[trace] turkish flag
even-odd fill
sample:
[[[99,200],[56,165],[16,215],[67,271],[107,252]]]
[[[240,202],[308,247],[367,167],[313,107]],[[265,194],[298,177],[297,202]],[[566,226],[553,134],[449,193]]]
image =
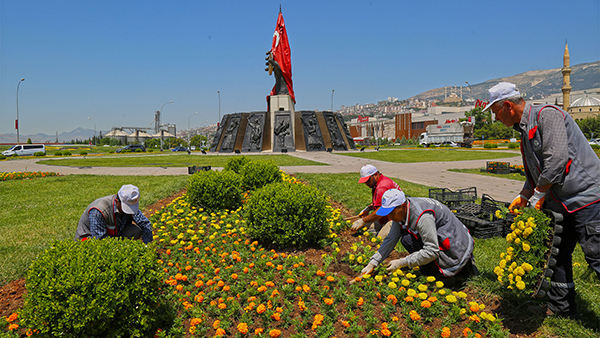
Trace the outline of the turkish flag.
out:
[[[282,71],[282,74],[286,82],[289,94],[294,102],[296,102],[293,88],[291,62],[291,51],[283,17],[280,10],[278,17],[275,32],[274,31],[271,51],[273,56],[273,60],[279,64]],[[269,96],[276,94],[276,86],[274,86]]]

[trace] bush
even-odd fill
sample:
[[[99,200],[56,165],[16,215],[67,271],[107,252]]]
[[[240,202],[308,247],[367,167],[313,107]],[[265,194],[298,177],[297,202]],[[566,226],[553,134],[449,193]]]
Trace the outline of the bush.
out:
[[[54,152],[54,156],[61,156],[63,155],[62,151],[59,150]]]
[[[72,154],[70,151],[66,150],[64,151],[63,152],[63,156],[71,156]]]
[[[129,149],[122,149],[120,153],[122,154],[126,153],[130,153],[132,151]]]
[[[10,156],[14,157],[18,157],[20,156],[16,153],[14,153]]]
[[[498,145],[494,143],[484,143],[484,148],[487,149],[493,149],[498,148]]]
[[[0,160],[5,160],[6,158],[4,155],[0,154]]]
[[[590,146],[593,148],[591,149],[598,150],[600,149],[600,145],[596,144],[591,144]]]
[[[508,144],[508,148],[511,149],[516,149],[520,147],[519,143],[513,142],[512,142]]]
[[[160,293],[160,289],[163,285],[163,274],[158,265],[156,253],[137,241],[108,238],[101,240],[92,239],[82,242],[70,240],[56,241],[34,261],[28,271],[26,284],[27,293],[23,308],[19,316],[24,326],[45,337],[152,337],[159,327],[165,329],[173,320],[174,311],[164,305],[168,303]]]
[[[327,215],[327,205],[326,198],[320,191],[313,187],[284,182],[270,184],[253,192],[245,206],[247,226],[247,233],[252,237],[266,244],[272,244],[281,248],[287,248],[291,247],[300,248],[316,244],[327,236],[328,232]]]
[[[242,167],[242,186],[248,190],[256,190],[270,183],[281,182],[282,180],[282,175],[277,165],[271,161],[251,161]]]
[[[234,210],[240,207],[242,203],[242,198],[241,177],[236,173],[232,171],[225,171],[201,171],[197,172],[190,177],[187,194],[189,203],[195,206],[204,208],[210,211],[217,211],[225,209]]]
[[[151,149],[147,149],[147,152],[154,152],[154,149],[150,148]]]
[[[87,151],[83,150],[78,153],[82,156],[84,156],[88,154],[88,152]]]
[[[234,156],[228,160],[224,167],[224,170],[230,170],[236,172],[234,173],[242,174],[242,167],[243,167],[250,162],[249,158],[245,156]]]
[[[141,153],[142,151],[142,149],[138,148],[134,151],[137,152]]]

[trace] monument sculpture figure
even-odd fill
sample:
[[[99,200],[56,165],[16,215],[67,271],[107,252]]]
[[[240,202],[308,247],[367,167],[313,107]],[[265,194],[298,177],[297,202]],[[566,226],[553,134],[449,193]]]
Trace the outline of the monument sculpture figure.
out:
[[[323,142],[317,118],[314,112],[302,112],[301,119],[304,129],[306,143],[306,147],[307,151],[314,151],[325,150],[324,142]]]
[[[289,122],[285,119],[281,119],[278,124],[274,129],[274,133],[277,138],[279,148],[283,149],[286,148],[285,141],[286,136],[291,135]]]
[[[242,146],[242,151],[262,151],[262,145],[263,135],[264,121],[265,113],[251,113],[247,119],[247,123],[245,135],[244,142]]]
[[[350,133],[349,129],[342,116],[340,113],[335,113],[336,118],[340,123],[343,129],[346,136],[347,141],[351,149],[356,149],[356,147],[353,138]]]
[[[333,113],[327,113],[323,113],[325,118],[326,124],[331,137],[332,147],[337,150],[347,150],[347,148],[339,129],[337,122]]]
[[[231,116],[227,129],[225,131],[225,136],[223,139],[220,150],[223,151],[233,151],[235,144],[237,134],[237,130],[240,124],[241,116]]]

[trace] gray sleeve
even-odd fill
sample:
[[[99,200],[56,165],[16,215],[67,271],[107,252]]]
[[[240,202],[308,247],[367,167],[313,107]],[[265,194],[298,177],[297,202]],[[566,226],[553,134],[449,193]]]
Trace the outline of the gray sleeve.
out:
[[[544,164],[537,184],[540,186],[557,183],[561,181],[568,159],[568,142],[566,129],[562,112],[553,108],[549,107],[541,110],[539,117],[539,130],[541,134],[542,142],[542,151]]]
[[[420,218],[416,225],[417,230],[423,243],[423,248],[403,258],[406,264],[410,268],[425,265],[431,262],[439,257],[439,245],[435,223],[435,219],[433,213],[427,210]]]
[[[401,236],[401,227],[397,222],[393,222],[390,231],[382,243],[379,249],[371,258],[370,263],[376,266],[378,265],[389,256],[389,254],[393,251]]]

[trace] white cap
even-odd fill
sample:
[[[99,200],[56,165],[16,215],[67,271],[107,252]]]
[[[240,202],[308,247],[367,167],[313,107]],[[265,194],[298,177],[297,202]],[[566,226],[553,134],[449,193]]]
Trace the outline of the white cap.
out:
[[[368,164],[368,165],[363,166],[360,171],[361,178],[359,179],[358,183],[365,183],[369,178],[371,176],[376,173],[378,171],[376,167]]]
[[[139,209],[139,197],[140,195],[138,187],[133,185],[129,184],[127,185],[123,185],[118,192],[118,196],[121,202],[121,209],[127,214],[135,214]]]
[[[507,82],[501,82],[489,89],[490,98],[489,102],[483,110],[484,111],[488,110],[495,103],[501,100],[516,96],[520,96],[520,93],[517,88],[515,84]]]
[[[382,199],[382,206],[377,210],[376,214],[379,216],[387,216],[395,208],[405,203],[406,199],[405,194],[401,191],[397,189],[389,189],[383,194]]]

